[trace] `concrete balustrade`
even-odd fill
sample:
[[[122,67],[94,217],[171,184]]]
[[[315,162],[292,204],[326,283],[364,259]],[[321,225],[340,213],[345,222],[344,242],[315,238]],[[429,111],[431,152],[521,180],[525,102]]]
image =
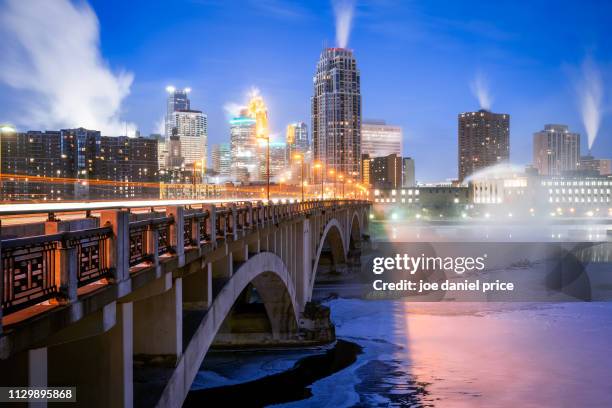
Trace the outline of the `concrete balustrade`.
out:
[[[333,258],[341,262],[346,261],[350,243],[366,235],[369,203],[357,201],[320,202],[309,201],[297,203],[249,203],[216,205],[205,203],[198,207],[170,206],[145,213],[118,209],[102,209],[97,218],[65,222],[53,219],[44,223],[45,236],[2,241],[0,253],[12,254],[26,244],[36,265],[46,256],[53,261],[41,272],[52,277],[52,292],[40,291],[41,300],[50,300],[49,305],[32,307],[36,302],[24,302],[16,289],[12,292],[2,289],[11,279],[0,279],[3,307],[0,311],[0,373],[15,373],[12,385],[77,385],[78,400],[88,406],[129,407],[135,405],[180,406],[211,343],[242,345],[302,344],[305,338],[316,339],[310,328],[319,326],[302,314],[311,298],[318,263],[324,244],[332,249]],[[259,320],[244,319],[230,312],[249,284],[258,292],[266,312]],[[153,368],[170,372],[163,384],[151,383],[154,393],[140,387],[136,393],[133,380],[136,369],[139,376]],[[22,276],[18,270],[2,270],[3,277]],[[14,293],[12,298],[4,298],[4,293]]]

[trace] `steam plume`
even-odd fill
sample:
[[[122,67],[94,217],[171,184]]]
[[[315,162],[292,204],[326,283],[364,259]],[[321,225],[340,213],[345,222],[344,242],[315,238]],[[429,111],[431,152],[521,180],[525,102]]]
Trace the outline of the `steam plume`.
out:
[[[578,91],[582,120],[588,136],[588,148],[591,149],[600,128],[602,112],[603,86],[601,75],[593,60],[587,59],[582,63],[581,75],[581,79],[578,84]]]
[[[481,73],[477,73],[475,78],[470,84],[470,88],[473,95],[478,99],[479,103],[481,109],[490,110],[492,105],[493,99],[490,93],[488,82],[485,76]]]
[[[335,0],[333,4],[336,26],[336,41],[338,46],[345,49],[348,44],[354,11],[354,0]]]
[[[65,127],[83,127],[100,130],[107,135],[133,134],[136,126],[120,121],[121,102],[129,93],[134,76],[127,72],[112,73],[100,53],[99,24],[95,13],[88,4],[66,0],[38,1],[6,0],[0,7],[0,51],[3,56],[0,66],[0,79],[11,87],[27,92],[28,98],[21,108],[24,116],[16,121],[24,127],[54,129]]]

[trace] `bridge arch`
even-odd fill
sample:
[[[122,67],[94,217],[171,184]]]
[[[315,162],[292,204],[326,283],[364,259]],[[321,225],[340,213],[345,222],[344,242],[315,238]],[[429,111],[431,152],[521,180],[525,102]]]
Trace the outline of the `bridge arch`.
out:
[[[297,301],[295,287],[291,276],[281,258],[272,252],[261,252],[251,257],[235,271],[214,299],[206,314],[180,358],[176,367],[157,406],[170,406],[172,401],[182,401],[188,391],[209,349],[224,321],[232,309],[236,301],[247,285],[252,284],[260,295],[263,301],[271,324],[273,336],[277,337],[298,328],[299,306]]]

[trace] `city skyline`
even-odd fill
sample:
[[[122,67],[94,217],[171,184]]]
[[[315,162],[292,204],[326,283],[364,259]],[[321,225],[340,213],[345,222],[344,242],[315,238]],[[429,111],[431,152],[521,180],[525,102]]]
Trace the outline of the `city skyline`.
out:
[[[575,83],[580,81],[582,63],[589,58],[599,67],[606,91],[610,73],[609,46],[603,40],[611,33],[604,23],[605,10],[592,11],[597,4],[586,2],[578,13],[570,6],[548,11],[541,2],[534,5],[532,20],[503,5],[496,6],[475,2],[479,7],[467,7],[474,16],[464,22],[458,5],[424,4],[407,6],[391,2],[368,4],[357,2],[348,48],[354,50],[362,76],[363,118],[379,117],[404,129],[404,156],[413,156],[418,164],[417,178],[425,182],[456,178],[456,115],[460,112],[477,110],[480,104],[470,92],[470,84],[481,77],[486,80],[477,82],[491,92],[492,110],[507,112],[512,118],[510,162],[521,164],[531,163],[532,135],[547,123],[563,123],[583,136],[582,150],[586,151],[587,135],[581,120]],[[334,45],[334,21],[332,4],[326,0],[297,6],[279,2],[243,3],[241,12],[220,2],[178,3],[168,6],[157,5],[144,12],[138,4],[91,1],[91,11],[83,15],[99,20],[101,65],[120,79],[121,70],[132,77],[124,98],[119,98],[120,119],[137,125],[142,134],[157,132],[157,122],[163,125],[165,86],[191,87],[193,104],[209,115],[209,145],[229,141],[229,114],[224,109],[241,100],[251,87],[258,86],[269,105],[272,134],[281,141],[286,124],[298,121],[310,122],[309,104],[316,61],[325,43]],[[24,125],[25,97],[40,90],[7,86],[7,72],[3,67],[0,103],[1,121],[15,123],[23,131],[43,128]],[[544,16],[561,20],[571,18],[581,29],[571,33],[544,33],[538,36],[527,35],[541,27],[536,22]],[[601,129],[591,151],[595,157],[605,157],[612,147],[610,115],[603,117]],[[191,53],[187,54],[187,45],[170,50],[171,42],[162,35],[176,28],[178,36],[200,35],[207,51],[196,57],[199,45],[189,41]],[[127,36],[108,28],[117,23],[116,15],[140,17],[125,19]],[[39,17],[34,10],[26,13],[5,13],[4,21]],[[15,25],[7,24],[0,36],[17,41],[23,37],[9,31]],[[160,28],[156,34],[147,34],[146,25],[154,23]],[[189,64],[176,64],[176,58],[188,56]],[[248,32],[253,38],[247,45],[241,41]],[[397,24],[400,20],[413,23],[408,29]],[[441,152],[437,148],[439,140],[449,146]],[[78,17],[86,7],[80,4],[75,9]],[[383,58],[392,64],[378,64]],[[216,24],[203,24],[215,18]],[[240,57],[234,51],[241,48]]]

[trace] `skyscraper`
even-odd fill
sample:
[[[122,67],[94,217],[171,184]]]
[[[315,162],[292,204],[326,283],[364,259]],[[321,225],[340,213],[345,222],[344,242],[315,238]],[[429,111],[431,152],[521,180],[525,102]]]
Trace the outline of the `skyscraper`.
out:
[[[213,170],[221,177],[230,177],[231,161],[231,153],[230,144],[226,143],[222,143],[213,145],[211,150],[212,166]]]
[[[533,138],[533,166],[537,168],[540,175],[553,176],[561,175],[565,172],[577,170],[580,162],[580,134],[569,132],[568,126],[564,125],[547,124],[542,131],[534,133]]]
[[[373,121],[363,121],[361,128],[361,150],[362,154],[369,154],[370,157],[382,157],[394,154],[401,156],[402,152],[402,128],[398,126],[387,125],[384,121]]]
[[[390,188],[394,189],[402,187],[402,158],[395,154],[393,154],[383,157],[377,157],[370,160],[370,183],[377,188]]]
[[[458,173],[459,181],[463,181],[468,176],[481,169],[509,160],[509,126],[510,118],[508,114],[498,114],[482,109],[477,112],[466,112],[458,115]]]
[[[288,152],[289,160],[292,164],[294,154],[298,154],[305,155],[310,148],[307,126],[305,122],[298,122],[287,125],[286,133],[286,144]]]
[[[191,91],[191,88],[177,89],[173,86],[169,86],[165,88],[168,93],[167,108],[165,122],[165,137],[167,142],[172,134],[172,129],[174,126],[174,118],[173,113],[176,111],[183,111],[191,109],[188,95]]]
[[[231,176],[235,181],[246,182],[251,178],[256,179],[258,175],[259,161],[257,155],[258,143],[256,133],[256,120],[250,117],[247,110],[243,109],[239,116],[230,120],[230,129],[231,171]]]
[[[312,135],[314,159],[321,162],[323,166],[323,173],[329,178],[329,171],[333,170],[337,173],[342,173],[350,177],[358,178],[360,173],[361,145],[361,107],[360,76],[352,50],[342,48],[326,48],[321,54],[313,80],[314,84],[314,90],[311,105]]]
[[[172,122],[180,141],[181,145],[181,151],[185,165],[192,165],[198,162],[202,169],[206,168],[207,146],[207,116],[200,111],[196,110],[179,110],[172,113],[173,118]]]

